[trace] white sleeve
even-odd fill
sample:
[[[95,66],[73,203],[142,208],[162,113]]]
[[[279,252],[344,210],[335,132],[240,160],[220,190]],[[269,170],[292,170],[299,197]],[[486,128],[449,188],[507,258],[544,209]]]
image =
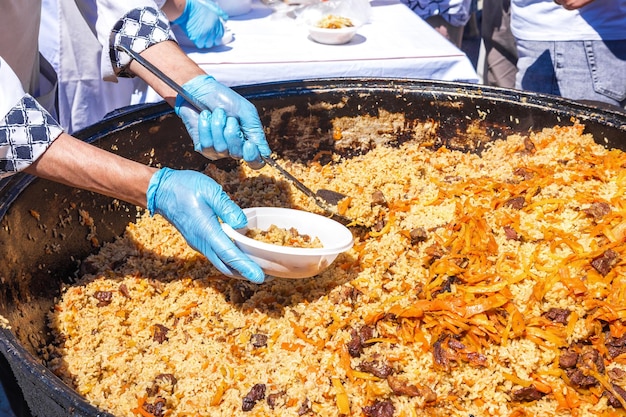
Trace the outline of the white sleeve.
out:
[[[25,93],[18,78],[4,59],[0,56],[0,179],[25,169],[41,156],[50,145],[63,131],[56,120],[31,96]]]
[[[85,18],[96,34],[98,39],[103,46],[109,45],[109,39],[114,26],[120,19],[130,11],[134,9],[148,7],[158,7],[156,0],[76,0],[76,4]]]
[[[169,39],[175,39],[169,26],[169,22],[160,10],[166,0],[77,0],[76,2],[87,23],[91,26],[103,48],[101,67],[104,80],[115,81],[120,72],[119,65],[112,61],[116,60],[116,51],[111,51],[111,46],[121,42],[115,38],[120,31],[125,32],[130,36],[140,33],[143,27],[132,31],[138,26],[132,21],[140,19],[131,19],[130,24],[124,26],[124,21],[128,19],[129,13],[144,10],[157,10],[162,16],[159,20],[161,30],[140,49],[132,48],[139,52],[157,42]],[[167,38],[163,36],[162,31],[168,32]],[[146,21],[152,24],[149,16]],[[149,13],[140,13],[145,16]]]
[[[0,117],[4,118],[20,99],[26,94],[22,87],[21,82],[6,61],[0,56]]]

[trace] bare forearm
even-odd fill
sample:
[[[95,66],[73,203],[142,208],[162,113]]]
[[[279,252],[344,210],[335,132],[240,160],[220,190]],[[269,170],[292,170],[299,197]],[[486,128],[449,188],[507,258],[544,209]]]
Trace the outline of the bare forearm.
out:
[[[185,54],[175,42],[169,41],[164,41],[152,46],[141,53],[141,56],[150,62],[178,84],[181,85],[194,78],[199,75],[204,75],[205,73],[196,63]],[[130,65],[130,70],[145,81],[162,97],[171,105],[174,105],[177,93],[140,64],[133,60]]]
[[[55,140],[41,157],[24,171],[30,174],[64,184],[117,198],[142,207],[146,207],[146,192],[150,180],[156,169],[124,158],[91,145],[64,133]]]

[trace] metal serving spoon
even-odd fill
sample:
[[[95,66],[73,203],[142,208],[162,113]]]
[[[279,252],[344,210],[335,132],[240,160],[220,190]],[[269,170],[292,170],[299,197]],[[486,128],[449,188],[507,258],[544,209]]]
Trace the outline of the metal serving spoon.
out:
[[[328,190],[321,190],[316,193],[309,188],[281,166],[277,161],[270,156],[261,156],[264,162],[273,167],[285,178],[289,181],[304,194],[313,199],[315,203],[329,214],[336,220],[345,225],[354,223],[354,221],[338,213],[336,209],[336,205],[338,201],[345,197],[343,194]],[[175,91],[200,112],[208,108],[202,103],[186,92],[183,87],[178,84],[155,66],[136,52],[122,45],[118,45],[116,48],[121,51],[126,53]]]

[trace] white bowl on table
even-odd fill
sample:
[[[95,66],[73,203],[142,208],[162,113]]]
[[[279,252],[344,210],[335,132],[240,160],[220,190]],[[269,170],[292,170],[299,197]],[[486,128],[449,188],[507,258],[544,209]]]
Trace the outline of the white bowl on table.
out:
[[[350,42],[356,34],[361,23],[355,18],[331,13],[323,14],[310,14],[306,19],[308,23],[309,36],[314,41],[325,44],[336,45],[344,44]]]
[[[358,26],[345,27],[341,28],[323,28],[312,25],[309,26],[309,37],[316,42],[324,44],[335,45],[346,44],[352,40],[358,31]]]
[[[234,229],[226,224],[222,224],[223,231],[236,243],[234,244],[260,266],[267,275],[280,278],[307,278],[319,274],[332,264],[339,254],[348,250],[353,246],[353,237],[351,231],[340,223],[326,217],[305,211],[285,208],[263,207],[243,209],[249,221],[247,227],[240,229]],[[269,229],[272,225],[285,229],[295,228],[300,235],[309,235],[313,240],[316,236],[322,243],[323,248],[307,248],[283,246],[262,242],[245,236],[248,230],[256,228],[263,230]]]

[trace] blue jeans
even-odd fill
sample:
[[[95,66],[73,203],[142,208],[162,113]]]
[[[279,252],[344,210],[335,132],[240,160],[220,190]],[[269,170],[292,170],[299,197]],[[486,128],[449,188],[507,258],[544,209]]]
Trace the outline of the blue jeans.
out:
[[[603,102],[626,108],[626,40],[604,41],[527,41],[517,39],[518,54],[516,88],[531,91],[556,95],[575,100]]]

